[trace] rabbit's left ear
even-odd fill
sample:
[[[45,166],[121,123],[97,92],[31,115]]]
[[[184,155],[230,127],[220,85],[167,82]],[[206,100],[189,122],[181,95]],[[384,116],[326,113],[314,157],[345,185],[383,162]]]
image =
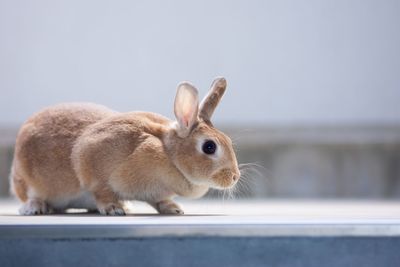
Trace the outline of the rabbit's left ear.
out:
[[[211,86],[211,88],[209,92],[202,101],[200,105],[199,117],[205,121],[209,121],[216,107],[220,101],[226,89],[227,84],[225,78],[221,77],[219,77],[214,80]]]
[[[198,120],[198,107],[199,103],[198,96],[198,91],[193,85],[188,82],[183,82],[178,85],[178,87],[174,105],[174,111],[179,127],[177,130],[179,137],[185,137],[189,134],[192,127]]]

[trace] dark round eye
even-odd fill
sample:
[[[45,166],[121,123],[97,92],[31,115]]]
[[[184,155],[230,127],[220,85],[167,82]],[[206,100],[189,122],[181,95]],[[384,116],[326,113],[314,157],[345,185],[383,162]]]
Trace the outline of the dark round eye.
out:
[[[206,154],[210,155],[215,153],[217,146],[215,142],[211,140],[206,140],[208,141],[205,141],[202,147],[203,152]]]

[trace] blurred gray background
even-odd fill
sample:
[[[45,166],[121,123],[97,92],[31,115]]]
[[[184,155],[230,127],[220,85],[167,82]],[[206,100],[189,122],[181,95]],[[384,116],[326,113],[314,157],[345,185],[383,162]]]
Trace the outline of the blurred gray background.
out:
[[[173,117],[172,106],[177,82],[188,80],[195,84],[204,96],[214,76],[226,76],[229,89],[214,116],[214,123],[231,134],[237,145],[239,161],[258,163],[244,180],[246,185],[238,189],[237,197],[301,198],[400,198],[400,1],[311,1],[176,1],[0,1],[0,194],[6,195],[8,191],[7,178],[17,129],[28,116],[45,106],[61,102],[78,101],[96,102],[121,111],[149,110]]]

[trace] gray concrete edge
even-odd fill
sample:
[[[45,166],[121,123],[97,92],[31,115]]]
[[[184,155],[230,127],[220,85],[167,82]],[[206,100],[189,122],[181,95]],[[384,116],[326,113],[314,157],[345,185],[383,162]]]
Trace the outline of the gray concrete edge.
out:
[[[268,225],[253,224],[233,225],[229,224],[207,225],[187,225],[183,224],[167,225],[144,225],[136,224],[134,225],[0,225],[0,239],[33,239],[37,238],[44,239],[58,239],[66,238],[71,239],[94,238],[132,238],[173,237],[400,237],[400,224],[275,224]]]

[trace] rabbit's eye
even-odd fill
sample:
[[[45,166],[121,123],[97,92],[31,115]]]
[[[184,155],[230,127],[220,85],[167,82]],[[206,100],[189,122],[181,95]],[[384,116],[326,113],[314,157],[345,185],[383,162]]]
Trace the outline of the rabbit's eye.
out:
[[[217,146],[215,142],[211,140],[208,140],[203,144],[202,149],[204,153],[210,155],[215,153]]]

